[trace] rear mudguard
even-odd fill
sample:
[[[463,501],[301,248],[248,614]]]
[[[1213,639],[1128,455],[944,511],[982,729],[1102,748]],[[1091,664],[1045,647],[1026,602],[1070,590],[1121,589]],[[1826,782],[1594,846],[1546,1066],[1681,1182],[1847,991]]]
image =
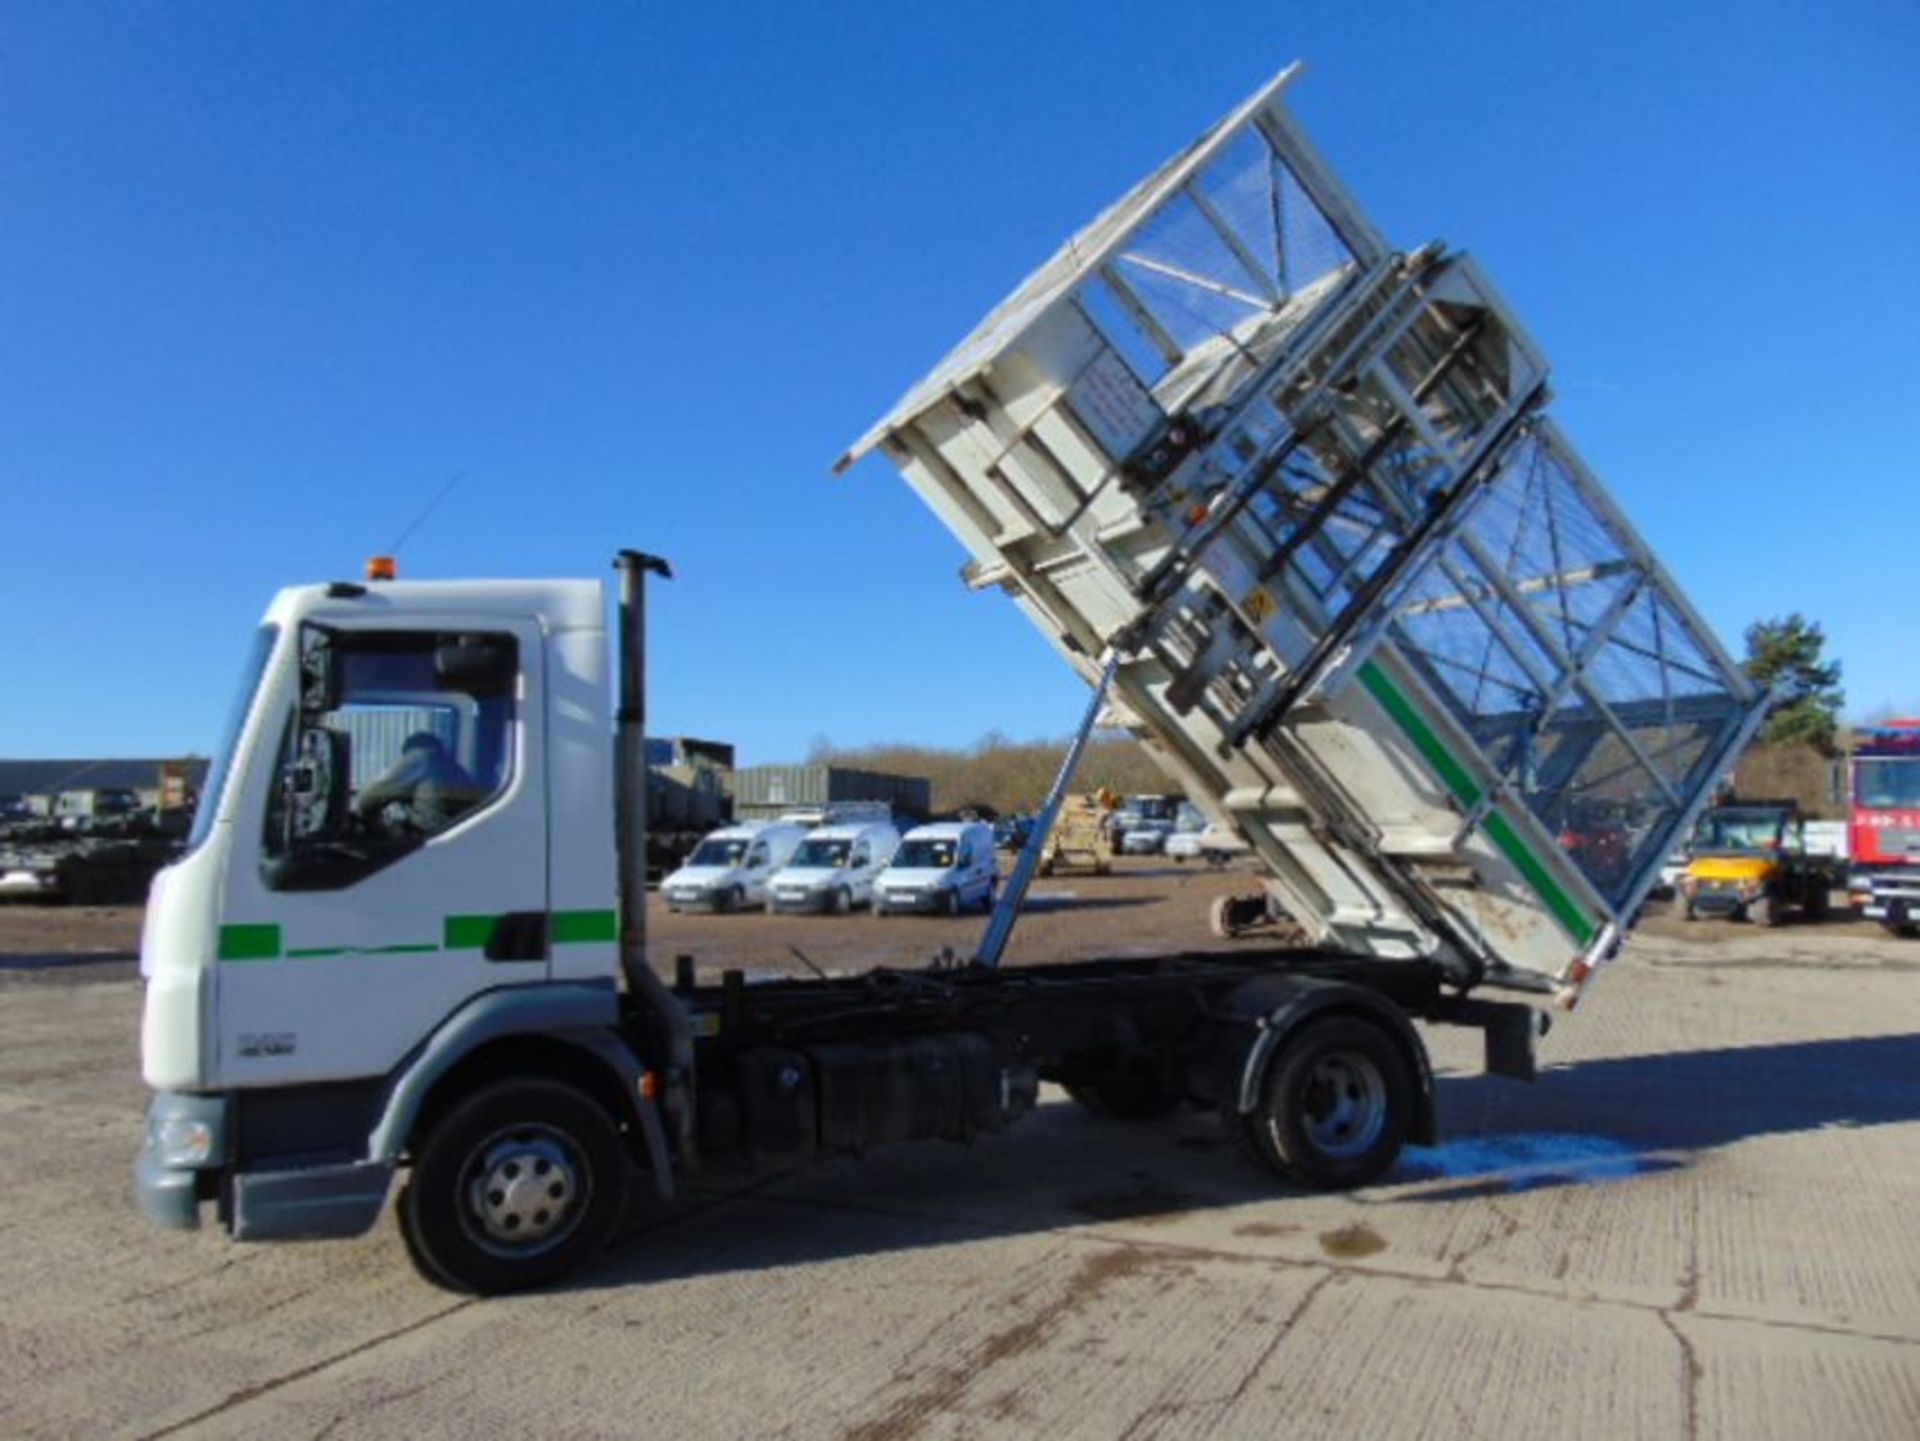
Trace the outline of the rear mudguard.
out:
[[[1376,1024],[1401,1049],[1416,1083],[1416,1103],[1408,1138],[1414,1144],[1431,1145],[1438,1139],[1431,1064],[1424,1044],[1404,1010],[1367,988],[1334,979],[1303,975],[1272,975],[1252,979],[1228,994],[1198,1047],[1189,1086],[1195,1096],[1227,1113],[1250,1114],[1258,1105],[1271,1068],[1290,1040],[1313,1022],[1335,1014],[1351,1015]]]

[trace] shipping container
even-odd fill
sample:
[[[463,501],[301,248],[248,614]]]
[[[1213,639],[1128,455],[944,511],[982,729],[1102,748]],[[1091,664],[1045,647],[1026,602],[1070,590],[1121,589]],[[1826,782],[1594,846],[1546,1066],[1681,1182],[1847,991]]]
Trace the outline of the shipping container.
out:
[[[793,809],[850,801],[880,801],[891,805],[896,815],[906,819],[923,819],[931,811],[931,784],[928,779],[821,764],[765,765],[734,770],[730,784],[736,819],[772,819]]]

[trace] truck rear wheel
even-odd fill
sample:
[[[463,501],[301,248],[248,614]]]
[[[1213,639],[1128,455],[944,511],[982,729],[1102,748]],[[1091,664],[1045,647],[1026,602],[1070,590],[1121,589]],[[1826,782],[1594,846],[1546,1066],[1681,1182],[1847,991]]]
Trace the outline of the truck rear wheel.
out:
[[[1385,1173],[1396,1159],[1411,1128],[1417,1100],[1414,1078],[1401,1048],[1379,1025],[1351,1016],[1336,1016],[1312,1023],[1288,1040],[1272,1064],[1259,1103],[1251,1114],[1230,1120],[1241,1128],[1242,1147],[1273,1171],[1316,1189],[1343,1189],[1364,1185]]]
[[[460,1101],[433,1126],[418,1149],[398,1210],[403,1234],[414,1261],[426,1277],[454,1290],[487,1295],[522,1290],[560,1278],[603,1249],[625,1211],[628,1162],[615,1123],[599,1105],[569,1085],[543,1079],[519,1078],[498,1082]]]

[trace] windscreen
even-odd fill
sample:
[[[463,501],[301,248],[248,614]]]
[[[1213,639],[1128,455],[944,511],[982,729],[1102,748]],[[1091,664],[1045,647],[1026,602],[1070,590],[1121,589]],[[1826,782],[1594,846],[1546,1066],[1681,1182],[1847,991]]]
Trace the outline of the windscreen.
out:
[[[1778,840],[1783,817],[1776,811],[1711,811],[1701,818],[1696,827],[1693,842],[1695,851],[1727,851],[1752,852],[1774,848]]]
[[[233,763],[235,748],[279,633],[278,626],[267,624],[256,632],[242,669],[241,678],[231,701],[220,741],[214,751],[189,837],[189,849],[197,848],[210,832],[213,820],[220,807]]]
[[[802,842],[795,852],[789,864],[797,868],[843,868],[847,865],[851,849],[851,841],[843,839],[810,840]]]
[[[689,866],[733,868],[742,864],[751,843],[745,838],[710,838],[700,843],[688,861]]]
[[[1859,805],[1869,808],[1920,808],[1920,758],[1860,760],[1856,765],[1856,800]]]
[[[950,869],[954,863],[955,842],[949,839],[918,839],[904,842],[892,861],[895,868],[916,869]]]

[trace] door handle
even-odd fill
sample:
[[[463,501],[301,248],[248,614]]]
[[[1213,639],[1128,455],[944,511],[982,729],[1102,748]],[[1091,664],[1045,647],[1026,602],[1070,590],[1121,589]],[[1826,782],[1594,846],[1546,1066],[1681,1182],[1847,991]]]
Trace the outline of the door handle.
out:
[[[546,960],[548,954],[549,913],[543,911],[509,912],[499,918],[484,949],[485,959],[492,962],[520,962]]]

